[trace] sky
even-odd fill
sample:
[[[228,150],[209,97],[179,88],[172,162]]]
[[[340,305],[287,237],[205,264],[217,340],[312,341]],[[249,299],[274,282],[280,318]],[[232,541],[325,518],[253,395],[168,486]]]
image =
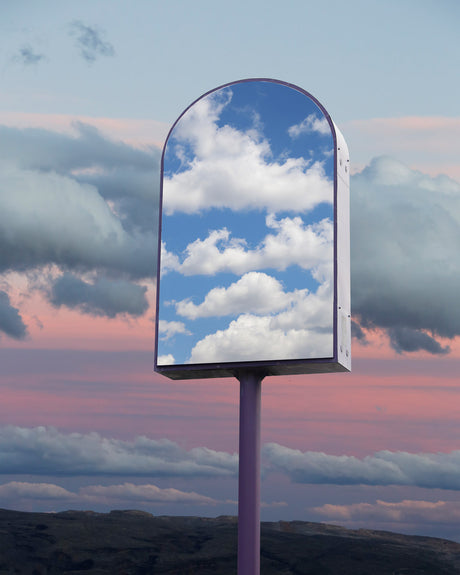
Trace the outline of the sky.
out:
[[[31,511],[142,509],[158,515],[237,515],[238,381],[230,379],[173,381],[153,372],[156,258],[158,235],[159,169],[162,146],[174,121],[197,97],[223,84],[246,78],[272,78],[298,85],[321,102],[347,140],[351,160],[351,258],[353,341],[351,373],[268,377],[262,383],[262,519],[316,521],[460,539],[460,424],[459,420],[460,314],[457,302],[460,280],[460,154],[458,2],[429,0],[322,2],[190,2],[120,1],[42,2],[0,0],[0,506]],[[187,309],[193,315],[204,311],[202,301]],[[270,225],[282,225],[274,215]]]

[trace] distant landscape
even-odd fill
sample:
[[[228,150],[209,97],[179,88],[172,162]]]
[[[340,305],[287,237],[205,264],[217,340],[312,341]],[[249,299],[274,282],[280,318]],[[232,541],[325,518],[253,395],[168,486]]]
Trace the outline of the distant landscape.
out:
[[[68,511],[57,513],[31,513],[0,509],[0,575],[73,575],[80,572],[89,575],[130,575],[165,574],[235,575],[237,567],[237,518],[224,516],[214,518],[155,516],[145,512],[132,510],[97,513],[90,511]],[[261,574],[266,575],[457,575],[460,571],[460,543],[440,539],[360,529],[352,530],[330,525],[298,521],[262,522],[261,533]]]

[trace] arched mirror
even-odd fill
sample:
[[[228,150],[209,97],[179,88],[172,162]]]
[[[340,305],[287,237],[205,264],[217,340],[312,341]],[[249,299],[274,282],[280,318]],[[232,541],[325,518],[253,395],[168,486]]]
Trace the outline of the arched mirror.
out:
[[[207,377],[233,375],[236,368],[246,365],[257,366],[271,374],[345,370],[349,354],[349,326],[348,223],[344,224],[342,247],[338,247],[338,221],[348,218],[348,155],[345,142],[322,106],[307,92],[283,82],[256,79],[231,83],[207,93],[186,109],[171,129],[163,151],[160,255],[157,302],[156,370],[174,378]],[[338,288],[338,264],[343,265],[343,286],[341,303]],[[338,336],[339,320],[343,323],[342,336]],[[338,186],[343,199],[338,204]]]

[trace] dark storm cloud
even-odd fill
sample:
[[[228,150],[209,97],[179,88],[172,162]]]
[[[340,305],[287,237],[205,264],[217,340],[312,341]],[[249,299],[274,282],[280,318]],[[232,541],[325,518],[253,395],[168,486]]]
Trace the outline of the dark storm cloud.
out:
[[[157,226],[157,217],[159,186],[159,177],[156,172],[152,173],[152,167],[150,164],[149,169],[141,169],[135,166],[114,166],[109,171],[77,175],[78,181],[94,185],[103,197],[112,201],[124,226],[128,231],[146,233],[156,232]]]
[[[7,293],[3,291],[0,291],[0,332],[2,332],[8,336],[15,339],[21,340],[25,338],[27,334],[27,329],[21,317],[17,308],[11,306],[9,297]]]
[[[457,254],[460,243],[460,184],[444,176],[434,178],[412,170],[391,158],[375,158],[363,171],[352,178],[351,230],[352,250],[352,311],[363,329],[382,328],[388,331],[392,344],[399,352],[423,349],[435,355],[448,352],[435,338],[442,337],[451,338],[460,335],[460,309],[457,303],[460,280],[460,259]]]
[[[148,288],[122,280],[108,280],[104,278],[99,279],[92,283],[88,283],[72,275],[67,273],[56,280],[51,288],[50,301],[55,307],[64,306],[78,309],[84,313],[97,316],[105,316],[113,318],[120,314],[128,314],[134,316],[141,316],[148,308],[148,303],[145,295]]]
[[[115,50],[111,43],[108,42],[103,39],[103,32],[94,27],[86,25],[80,21],[76,20],[70,24],[70,34],[76,38],[76,45],[79,49],[82,57],[85,61],[91,64],[95,62],[100,56],[111,57],[115,55]]]
[[[123,274],[137,279],[154,276],[156,265],[156,237],[159,176],[159,150],[141,151],[122,143],[107,140],[95,129],[79,124],[77,137],[36,129],[0,128],[0,157],[3,165],[0,174],[0,271],[9,269],[22,271],[53,263],[67,269],[100,271],[111,274]]]
[[[149,233],[156,233],[157,219],[156,214],[159,196],[159,173],[160,153],[159,149],[139,150],[121,142],[112,141],[105,138],[93,127],[76,121],[75,126],[78,135],[74,137],[42,129],[20,129],[0,126],[0,157],[19,168],[44,172],[53,172],[65,176],[69,176],[77,182],[93,184],[103,198],[112,201],[120,219],[127,230]]]
[[[137,173],[158,173],[158,167],[160,152],[156,149],[144,151],[132,147],[122,142],[118,142],[106,139],[95,127],[76,121],[73,125],[77,132],[76,136],[67,135],[39,128],[30,128],[22,129],[4,126],[0,126],[0,157],[4,160],[9,160],[20,168],[43,171],[54,171],[63,175],[69,175],[80,170],[98,169],[107,171],[110,175],[110,170],[118,169],[120,174],[124,170],[131,170],[130,176],[135,178]],[[144,186],[140,195],[153,198],[155,194],[155,187],[150,188],[150,194]],[[137,186],[132,186],[131,193],[138,194]],[[117,189],[114,194],[119,195],[121,189]]]
[[[366,335],[364,331],[358,323],[354,321],[351,321],[351,331],[352,337],[357,339],[359,340],[361,344],[366,344],[367,340]]]
[[[36,65],[41,61],[46,59],[44,55],[39,53],[36,53],[33,48],[29,45],[25,45],[20,48],[18,52],[14,57],[14,61],[19,62],[26,66]]]
[[[427,333],[403,327],[397,327],[393,328],[389,328],[388,333],[392,347],[399,353],[406,351],[410,352],[415,351],[423,350],[433,354],[444,354],[449,353],[450,349],[448,346],[444,347],[439,344],[435,339],[427,334]]]
[[[109,274],[127,275],[133,278],[151,277],[155,270],[155,249],[156,241],[153,233],[149,234],[128,233],[94,186],[80,184],[73,179],[51,173],[19,171],[13,169],[3,171],[0,176],[0,271],[14,270],[25,271],[53,263],[64,268],[79,270],[98,270]]]

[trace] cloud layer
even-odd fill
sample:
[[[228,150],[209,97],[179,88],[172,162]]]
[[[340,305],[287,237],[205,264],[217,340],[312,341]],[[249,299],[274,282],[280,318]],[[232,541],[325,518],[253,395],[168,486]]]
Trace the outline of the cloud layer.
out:
[[[460,503],[451,501],[443,501],[405,500],[397,502],[391,502],[378,500],[374,503],[357,503],[346,505],[328,504],[311,509],[328,521],[351,522],[358,522],[369,525],[370,522],[408,524],[422,524],[430,522],[443,523],[457,523],[460,519]]]
[[[238,470],[238,455],[225,452],[218,452],[205,447],[196,447],[187,451],[168,439],[156,440],[141,436],[129,441],[106,438],[96,433],[84,434],[75,433],[65,434],[53,428],[40,427],[30,428],[7,426],[0,428],[0,458],[2,462],[0,473],[4,475],[21,475],[92,476],[97,475],[143,477],[236,477]],[[296,483],[344,485],[370,485],[377,486],[394,485],[460,491],[460,450],[449,453],[415,453],[382,451],[362,458],[345,455],[338,456],[317,452],[305,452],[270,442],[262,448],[265,473],[275,472],[284,474]]]
[[[449,453],[427,454],[416,454],[400,452],[381,451],[361,459],[348,455],[336,456],[315,452],[303,452],[272,443],[264,446],[264,453],[273,468],[287,474],[293,482],[315,484],[350,485],[394,485],[455,490],[460,490],[460,450]]]
[[[153,484],[136,484],[128,482],[112,485],[91,485],[80,488],[76,491],[71,491],[53,483],[41,483],[13,481],[0,485],[0,501],[12,501],[21,502],[25,500],[41,501],[71,503],[82,505],[118,505],[128,502],[133,505],[163,504],[168,503],[203,505],[215,505],[217,501],[209,497],[193,492],[187,492],[171,488],[160,488]]]
[[[175,443],[166,439],[154,440],[139,436],[133,441],[126,441],[104,438],[96,433],[84,434],[75,433],[63,434],[53,428],[24,428],[8,426],[0,429],[0,459],[2,463],[0,474],[67,475],[121,475],[171,477],[175,476],[188,477],[197,477],[236,476],[238,463],[237,455],[214,451],[203,447],[194,448],[188,451],[181,448]]]

